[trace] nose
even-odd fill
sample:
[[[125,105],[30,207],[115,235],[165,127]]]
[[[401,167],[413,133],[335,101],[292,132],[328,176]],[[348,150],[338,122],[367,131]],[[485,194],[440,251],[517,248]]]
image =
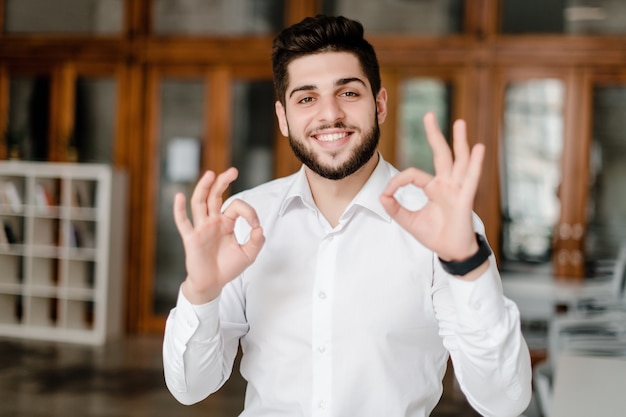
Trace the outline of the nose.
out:
[[[319,121],[322,122],[331,123],[343,119],[345,115],[342,106],[337,97],[333,96],[327,96],[319,99],[319,115],[318,113]]]

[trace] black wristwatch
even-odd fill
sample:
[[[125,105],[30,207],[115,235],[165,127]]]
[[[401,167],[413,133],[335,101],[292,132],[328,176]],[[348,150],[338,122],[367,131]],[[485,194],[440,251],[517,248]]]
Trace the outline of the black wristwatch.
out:
[[[472,271],[484,263],[488,259],[492,252],[486,240],[482,235],[475,233],[479,249],[475,254],[464,260],[460,261],[445,261],[440,258],[439,259],[443,269],[448,273],[454,275],[462,276]]]

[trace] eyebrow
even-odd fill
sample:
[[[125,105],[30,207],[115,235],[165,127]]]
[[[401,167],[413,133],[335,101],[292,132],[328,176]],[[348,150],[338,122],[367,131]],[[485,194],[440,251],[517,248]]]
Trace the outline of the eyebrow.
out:
[[[334,82],[335,86],[343,86],[349,84],[353,82],[357,82],[361,84],[366,87],[365,82],[361,79],[357,77],[349,77],[347,78],[342,78]],[[289,98],[290,98],[296,93],[300,91],[306,91],[313,90],[317,89],[317,86],[313,84],[308,84],[297,87],[290,91]]]

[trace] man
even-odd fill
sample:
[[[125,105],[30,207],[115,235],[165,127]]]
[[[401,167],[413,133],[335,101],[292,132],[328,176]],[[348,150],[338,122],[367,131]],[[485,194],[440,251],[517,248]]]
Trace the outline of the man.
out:
[[[531,370],[528,350],[519,330],[519,314],[514,304],[503,296],[497,266],[483,235],[484,227],[472,210],[485,147],[468,148],[463,120],[453,124],[454,158],[431,113],[423,117],[437,172],[434,176],[413,168],[399,173],[378,154],[379,127],[387,113],[387,91],[381,87],[378,63],[373,48],[363,37],[362,24],[342,17],[311,17],[281,32],[274,41],[272,59],[277,100],[275,107],[279,127],[304,165],[299,172],[233,196],[224,205],[221,196],[238,174],[234,167],[218,175],[209,171],[199,180],[190,201],[193,222],[187,217],[184,195],[175,196],[174,217],[185,247],[187,275],[166,325],[164,344],[164,364],[167,387],[182,404],[196,403],[220,388],[230,375],[239,344],[243,350],[240,372],[248,382],[243,416],[428,416],[439,400],[448,357],[452,357],[455,374],[471,405],[485,416],[518,416],[529,403]]]

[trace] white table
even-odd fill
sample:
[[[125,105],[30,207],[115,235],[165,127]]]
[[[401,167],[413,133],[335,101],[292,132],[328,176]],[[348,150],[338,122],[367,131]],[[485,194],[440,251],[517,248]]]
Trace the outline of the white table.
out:
[[[556,314],[557,306],[574,307],[578,301],[586,299],[605,299],[609,300],[616,297],[612,290],[610,279],[587,279],[580,281],[568,280],[564,278],[557,278],[547,272],[531,273],[516,272],[512,273],[501,273],[504,295],[514,301],[518,306],[522,320],[548,320]]]

